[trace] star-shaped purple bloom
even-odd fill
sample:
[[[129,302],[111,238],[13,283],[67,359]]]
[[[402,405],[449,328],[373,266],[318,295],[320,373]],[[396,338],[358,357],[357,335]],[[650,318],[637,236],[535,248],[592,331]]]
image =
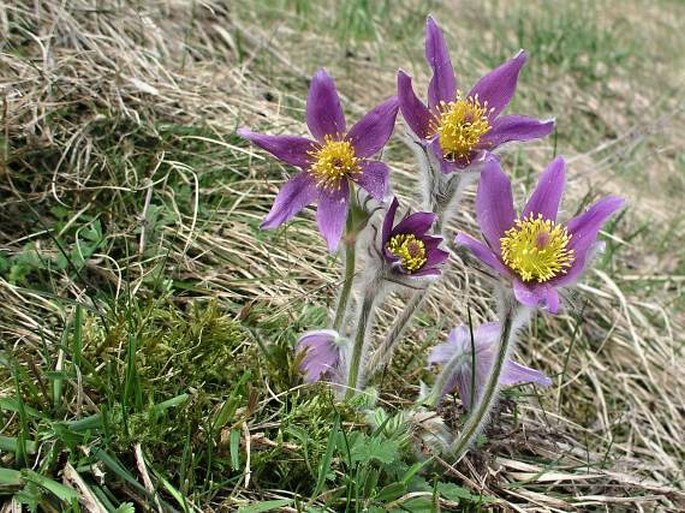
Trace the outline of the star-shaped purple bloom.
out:
[[[527,58],[522,50],[514,57],[481,78],[466,96],[461,96],[457,88],[457,81],[442,32],[433,18],[429,16],[427,20],[425,48],[427,61],[433,72],[428,89],[428,105],[424,104],[416,95],[413,89],[411,77],[403,71],[398,72],[398,96],[403,117],[418,140],[431,147],[441,164],[441,170],[446,173],[466,168],[473,163],[483,161],[494,148],[511,141],[525,141],[545,137],[551,132],[554,126],[554,120],[543,121],[519,115],[499,116],[514,96],[519,73]]]
[[[246,129],[239,129],[237,133],[286,163],[302,170],[288,181],[280,190],[270,211],[260,226],[265,229],[277,227],[297,214],[306,206],[314,202],[318,202],[317,217],[319,229],[326,240],[330,251],[335,251],[340,241],[347,216],[351,181],[365,189],[375,199],[382,200],[387,193],[389,169],[382,161],[370,159],[384,147],[392,133],[398,109],[398,100],[393,97],[378,105],[347,131],[345,118],[334,81],[324,70],[318,70],[312,78],[306,104],[306,121],[314,140],[296,136],[275,136],[256,133]]]
[[[558,288],[575,283],[579,278],[593,253],[599,231],[611,215],[624,205],[624,199],[614,196],[608,196],[596,202],[587,210],[564,224],[557,223],[557,215],[565,184],[565,161],[560,157],[551,162],[540,178],[535,189],[518,218],[514,209],[511,182],[495,159],[488,161],[482,171],[476,198],[476,213],[485,244],[465,234],[459,234],[456,238],[457,243],[465,246],[482,262],[512,282],[514,294],[519,302],[528,306],[542,306],[552,313],[558,312],[560,304]]]
[[[311,383],[324,379],[331,378],[338,379],[339,375],[341,359],[341,347],[338,343],[339,336],[337,332],[332,330],[318,330],[305,333],[298,341],[296,348],[296,353],[305,352],[299,366],[300,370],[304,375],[304,382]]]
[[[395,196],[388,208],[383,222],[381,238],[383,256],[394,272],[413,278],[440,274],[440,267],[447,260],[449,253],[439,248],[443,238],[429,235],[428,234],[437,216],[428,212],[418,212],[404,217],[399,223],[395,225],[395,218],[399,203]]]
[[[476,395],[474,405],[478,401],[488,377],[494,361],[501,328],[499,323],[494,322],[481,325],[474,330],[473,337],[475,357],[472,358],[471,333],[468,326],[462,325],[451,331],[446,342],[435,347],[427,359],[429,364],[446,366],[450,361],[455,363],[449,367],[451,374],[445,382],[444,388],[439,392],[441,396],[457,391],[465,408],[469,409],[471,404],[472,368],[475,368],[475,378],[474,382]],[[543,387],[550,386],[553,382],[540,371],[527,367],[507,359],[503,367],[499,382],[500,386],[506,387],[526,383],[534,383]]]

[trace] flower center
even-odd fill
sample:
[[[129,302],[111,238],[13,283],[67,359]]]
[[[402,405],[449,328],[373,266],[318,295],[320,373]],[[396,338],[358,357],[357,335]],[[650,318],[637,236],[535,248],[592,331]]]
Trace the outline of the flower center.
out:
[[[444,157],[452,160],[461,159],[468,159],[472,150],[479,142],[482,136],[489,131],[491,127],[487,115],[488,111],[487,102],[482,104],[477,97],[461,98],[458,92],[456,101],[448,103],[441,102],[438,108],[440,114],[436,118],[434,129],[439,138],[439,142]]]
[[[314,177],[319,187],[326,189],[339,189],[343,178],[357,174],[361,172],[359,161],[355,154],[354,149],[349,141],[341,140],[333,140],[331,136],[325,136],[324,142],[322,146],[316,150],[308,152],[314,161],[309,171]]]
[[[507,266],[519,274],[523,281],[536,281],[540,283],[547,281],[560,274],[565,274],[570,267],[574,259],[574,251],[568,247],[571,237],[565,227],[558,225],[553,221],[543,218],[540,213],[536,217],[532,214],[527,218],[516,220],[515,225],[505,232],[505,236],[500,239],[502,259]]]
[[[421,269],[427,261],[425,243],[412,234],[399,234],[390,238],[386,249],[395,256],[399,258],[402,266],[408,273],[412,273]]]

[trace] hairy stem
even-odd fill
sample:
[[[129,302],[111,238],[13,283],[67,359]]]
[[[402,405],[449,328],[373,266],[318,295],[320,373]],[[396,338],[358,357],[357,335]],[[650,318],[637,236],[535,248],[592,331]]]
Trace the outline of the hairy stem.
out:
[[[355,271],[356,249],[356,237],[354,237],[348,232],[345,242],[345,266],[343,286],[339,297],[334,319],[332,329],[339,332],[342,324],[344,320],[354,279]]]
[[[366,351],[367,341],[367,335],[372,317],[379,284],[376,280],[372,280],[368,285],[365,290],[363,299],[359,309],[359,315],[350,363],[348,369],[348,373],[346,399],[351,397],[356,393],[364,373],[360,373],[362,365],[362,357]]]
[[[432,408],[437,407],[444,390],[451,377],[454,375],[456,369],[468,360],[469,362],[472,358],[474,353],[473,351],[469,352],[463,351],[455,354],[443,368],[441,372],[438,376],[432,389],[430,395],[421,403]]]
[[[504,312],[501,324],[502,328],[496,356],[483,392],[479,399],[474,411],[468,418],[459,436],[451,446],[451,451],[457,462],[461,459],[475,437],[482,429],[486,423],[490,412],[496,400],[502,370],[515,342],[514,322],[517,312],[517,307],[514,301],[508,300],[505,305]]]
[[[402,311],[391,327],[385,338],[373,354],[367,366],[367,371],[371,373],[385,365],[390,360],[395,349],[396,345],[404,331],[408,327],[409,323],[427,295],[427,288],[414,292]]]

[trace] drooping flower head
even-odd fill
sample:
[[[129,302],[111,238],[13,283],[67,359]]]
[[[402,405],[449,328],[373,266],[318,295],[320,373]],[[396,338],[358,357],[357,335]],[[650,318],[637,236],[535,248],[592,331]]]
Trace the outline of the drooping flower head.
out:
[[[393,198],[384,218],[381,237],[383,257],[394,272],[409,277],[420,277],[440,274],[440,267],[447,260],[449,253],[439,248],[443,238],[428,234],[436,218],[436,214],[425,212],[419,212],[408,215],[395,225],[395,218],[399,203],[397,198]]]
[[[336,379],[340,371],[342,348],[339,335],[335,330],[319,330],[306,333],[300,337],[296,346],[296,353],[305,353],[299,365],[300,370],[304,375],[304,382],[310,383],[324,379]]]
[[[428,364],[446,366],[450,363],[448,370],[450,373],[443,389],[438,393],[442,396],[457,391],[465,408],[469,409],[472,402],[472,383],[475,391],[474,404],[478,401],[485,385],[494,361],[501,328],[499,323],[493,322],[482,324],[473,330],[473,348],[471,342],[471,333],[468,326],[462,325],[451,331],[446,342],[435,347],[429,356]],[[526,383],[534,383],[543,387],[551,385],[552,381],[541,372],[514,362],[508,358],[504,364],[500,378],[499,385],[505,387]],[[472,379],[472,372],[475,368],[475,379]]]
[[[398,74],[398,94],[402,116],[419,141],[431,147],[441,164],[441,170],[446,173],[465,168],[486,158],[488,153],[500,145],[512,141],[524,141],[545,137],[552,131],[554,124],[552,120],[542,121],[519,115],[499,116],[511,100],[515,91],[519,73],[526,60],[526,55],[522,50],[514,57],[481,78],[465,96],[457,87],[457,81],[442,32],[433,18],[429,16],[427,20],[425,49],[427,61],[433,72],[428,89],[427,106],[418,98],[413,90],[411,77],[401,70]]]
[[[495,160],[488,161],[482,171],[476,199],[476,215],[486,245],[465,234],[458,234],[456,242],[465,246],[484,263],[512,282],[514,294],[520,303],[529,306],[541,306],[553,313],[558,312],[560,300],[557,289],[572,284],[578,280],[593,252],[599,231],[608,218],[624,204],[623,198],[608,196],[598,201],[586,211],[564,224],[557,221],[558,210],[565,185],[565,161],[560,157],[551,162],[540,178],[535,189],[518,217],[514,210],[511,182]]]
[[[246,129],[239,129],[237,133],[286,163],[302,170],[288,181],[279,192],[271,209],[262,224],[262,228],[275,228],[291,218],[312,202],[318,202],[317,219],[319,229],[326,240],[330,251],[335,251],[340,241],[347,216],[351,184],[356,183],[377,200],[382,200],[387,193],[389,169],[384,163],[370,158],[385,146],[393,130],[399,102],[393,97],[382,103],[368,113],[347,132],[345,118],[334,81],[324,70],[318,70],[312,79],[306,104],[306,121],[314,140],[296,136],[275,136],[256,133]]]

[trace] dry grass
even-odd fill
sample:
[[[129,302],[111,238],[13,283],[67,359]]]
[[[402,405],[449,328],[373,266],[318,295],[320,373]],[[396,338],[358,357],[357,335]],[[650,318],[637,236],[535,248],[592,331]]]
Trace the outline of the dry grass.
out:
[[[467,85],[518,45],[524,23],[544,29],[548,4],[506,6],[494,0],[479,8],[459,2],[457,17],[448,6],[407,0],[396,4],[389,19],[374,19],[372,33],[340,33],[333,3],[311,5],[303,16],[288,2],[277,9],[264,2],[226,6],[219,2],[59,2],[36,1],[0,5],[0,31],[8,36],[0,46],[0,91],[2,95],[0,191],[0,256],[9,263],[28,253],[37,257],[24,283],[0,272],[0,331],[5,349],[32,355],[59,343],[77,301],[98,312],[111,298],[156,292],[158,274],[190,285],[173,300],[181,303],[216,297],[230,315],[243,316],[259,304],[263,323],[283,316],[295,320],[302,301],[330,306],[339,278],[330,274],[336,263],[324,253],[310,214],[281,231],[262,235],[256,228],[287,171],[236,140],[234,129],[245,124],[272,132],[303,133],[303,103],[309,74],[324,65],[336,78],[351,117],[387,97],[394,90],[394,69],[409,68],[420,87],[428,81],[421,57],[423,16],[430,8],[446,29],[461,82]],[[556,318],[539,315],[520,343],[522,357],[555,377],[555,388],[516,405],[505,400],[485,451],[446,471],[475,491],[498,497],[502,506],[516,511],[621,510],[677,510],[685,507],[683,488],[684,406],[685,263],[681,249],[685,241],[685,160],[683,107],[685,7],[681,3],[608,0],[592,7],[597,34],[614,37],[596,47],[598,62],[580,51],[571,64],[554,61],[553,39],[534,42],[515,105],[517,111],[559,119],[559,138],[512,151],[506,162],[518,178],[516,192],[522,199],[533,177],[556,151],[570,157],[568,215],[586,198],[610,192],[629,197],[630,209],[608,235],[609,254],[569,301],[570,309]],[[450,280],[436,289],[386,380],[384,389],[417,392],[402,380],[422,373],[416,356],[460,319],[468,303],[479,321],[494,317],[486,280],[455,258]],[[395,141],[387,152],[398,191],[406,197],[415,183],[414,169],[401,143]],[[65,251],[88,249],[73,226],[92,227],[98,221],[103,236],[79,266],[46,265]],[[474,230],[472,190],[457,221],[459,229]],[[386,323],[402,303],[396,298],[381,318]],[[609,63],[608,46],[627,55]],[[582,47],[582,41],[557,43],[563,49]],[[12,395],[15,386],[8,379],[2,395]],[[402,399],[386,392],[382,397],[393,404]],[[509,21],[526,15],[520,26]],[[32,288],[31,279],[47,285]]]

